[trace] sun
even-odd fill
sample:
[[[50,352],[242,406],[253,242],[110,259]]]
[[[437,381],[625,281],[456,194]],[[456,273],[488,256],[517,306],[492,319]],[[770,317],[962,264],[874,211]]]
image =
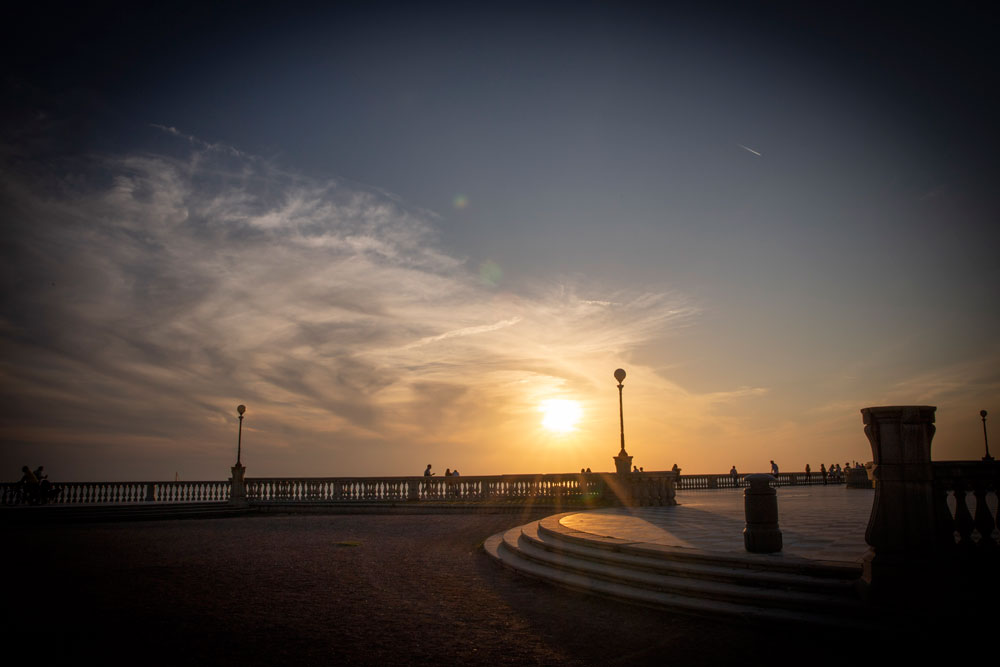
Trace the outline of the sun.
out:
[[[549,430],[562,433],[573,431],[582,414],[582,408],[577,401],[562,399],[549,399],[542,402],[538,410],[543,413],[542,425]]]

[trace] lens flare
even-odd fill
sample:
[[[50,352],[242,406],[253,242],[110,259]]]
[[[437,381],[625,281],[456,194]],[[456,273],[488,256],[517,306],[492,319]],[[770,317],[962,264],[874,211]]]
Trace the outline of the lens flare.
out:
[[[500,283],[503,277],[503,272],[500,266],[492,260],[488,260],[481,265],[479,271],[480,280],[487,285],[495,287]]]
[[[468,205],[468,199],[465,195],[459,194],[453,198],[453,207],[457,210],[465,209]]]

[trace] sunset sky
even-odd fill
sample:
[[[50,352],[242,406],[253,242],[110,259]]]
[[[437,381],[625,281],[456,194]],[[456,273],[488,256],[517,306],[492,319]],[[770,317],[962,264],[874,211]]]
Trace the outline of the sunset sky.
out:
[[[248,11],[238,3],[179,3],[137,13],[128,4],[98,3],[67,10],[43,3],[9,19],[0,97],[0,243],[3,310],[0,314],[0,463],[12,481],[22,465],[45,465],[53,480],[223,479],[236,458],[237,404],[244,403],[243,458],[250,476],[406,475],[457,467],[464,475],[612,469],[619,438],[615,369],[623,366],[626,448],[647,471],[679,465],[687,472],[763,471],[774,458],[784,470],[871,458],[859,410],[874,405],[937,405],[936,459],[969,459],[983,456],[981,408],[1000,421],[1000,230],[997,23],[983,12],[917,4],[836,3],[836,9],[717,3],[333,3],[321,12],[289,3]],[[570,411],[563,422],[544,406]]]

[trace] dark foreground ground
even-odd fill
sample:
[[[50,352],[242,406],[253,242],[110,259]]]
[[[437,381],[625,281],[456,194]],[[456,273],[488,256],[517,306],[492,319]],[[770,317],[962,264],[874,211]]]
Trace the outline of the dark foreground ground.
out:
[[[289,516],[202,520],[4,527],[6,608],[13,613],[4,624],[6,657],[31,654],[31,663],[70,660],[82,665],[95,658],[102,665],[172,665],[501,664],[532,665],[757,664],[776,660],[826,664],[865,664],[871,655],[871,637],[849,637],[830,632],[738,625],[634,607],[567,591],[520,577],[494,564],[479,546],[486,536],[542,515]]]

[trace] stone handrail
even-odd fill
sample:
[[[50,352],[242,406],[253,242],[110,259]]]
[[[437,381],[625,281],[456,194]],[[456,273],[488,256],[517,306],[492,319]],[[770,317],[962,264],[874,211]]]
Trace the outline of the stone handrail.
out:
[[[673,475],[669,473],[629,475],[622,481],[615,475],[605,473],[567,474],[464,476],[277,478],[246,478],[247,499],[250,503],[367,502],[409,502],[420,501],[482,503],[537,502],[588,505],[610,500],[609,495],[619,496],[626,495],[634,503],[648,505],[671,504]]]
[[[269,478],[245,478],[246,499],[250,504],[315,503],[387,503],[408,502],[511,503],[591,506],[600,504],[655,505],[674,505],[676,475],[671,472],[650,472],[619,475],[612,473],[586,473],[499,475],[486,476]],[[60,491],[46,500],[46,504],[69,505],[127,505],[149,503],[231,502],[232,480],[179,482],[67,482],[52,485]],[[19,483],[0,483],[0,505],[28,504],[35,500]]]
[[[222,502],[228,501],[230,496],[230,481],[208,481],[158,482],[70,482],[53,484],[54,489],[60,489],[59,493],[46,500],[47,504],[112,504]],[[0,488],[0,505],[24,504],[28,501],[19,483],[1,483]]]
[[[936,544],[945,551],[959,555],[983,556],[987,555],[1000,556],[1000,544],[997,539],[996,530],[1000,525],[997,506],[1000,499],[1000,462],[964,461],[932,461]]]
[[[734,488],[741,488],[747,486],[745,479],[747,475],[739,474],[735,482],[730,474],[681,474],[677,481],[677,489],[682,490]],[[814,471],[807,477],[805,472],[780,473],[776,476],[776,481],[771,483],[772,486],[782,486],[816,484],[823,484],[821,473]],[[827,480],[830,485],[843,482],[843,476],[837,477],[831,474]]]

